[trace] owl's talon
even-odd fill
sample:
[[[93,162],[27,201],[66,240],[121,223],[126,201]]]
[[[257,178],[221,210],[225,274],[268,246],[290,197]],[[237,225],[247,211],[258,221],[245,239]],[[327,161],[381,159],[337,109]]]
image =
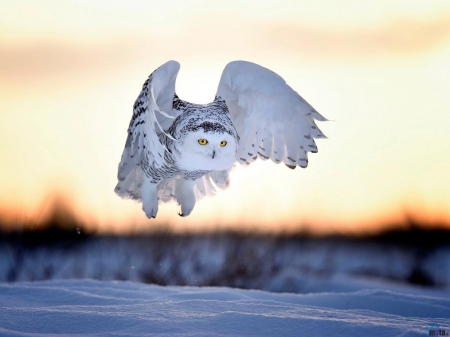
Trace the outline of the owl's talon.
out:
[[[192,180],[178,179],[175,189],[175,193],[177,202],[181,207],[178,213],[181,217],[189,216],[193,209],[195,205],[196,200],[194,192],[194,188],[196,181]]]
[[[158,210],[157,186],[157,184],[153,184],[148,180],[144,180],[142,187],[142,209],[146,215],[148,219],[156,218]]]

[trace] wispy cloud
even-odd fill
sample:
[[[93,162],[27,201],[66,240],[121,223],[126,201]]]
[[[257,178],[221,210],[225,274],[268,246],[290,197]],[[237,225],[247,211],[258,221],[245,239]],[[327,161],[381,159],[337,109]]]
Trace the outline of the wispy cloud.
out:
[[[405,19],[399,19],[388,22],[383,25],[362,26],[349,28],[315,27],[289,23],[275,23],[271,25],[261,25],[260,30],[260,36],[264,36],[265,43],[270,44],[297,54],[300,52],[305,55],[323,58],[336,57],[353,58],[369,58],[383,54],[398,55],[403,56],[428,51],[450,41],[450,17],[446,16],[432,21],[421,21]]]
[[[63,78],[75,76],[81,72],[88,73],[100,73],[113,67],[125,62],[130,57],[131,51],[123,43],[117,42],[116,43],[106,42],[102,44],[80,45],[68,42],[42,41],[37,41],[23,45],[8,44],[10,45],[0,45],[0,83],[14,85],[18,84],[24,86],[38,82],[44,83],[52,79],[60,80]]]
[[[429,21],[419,21],[407,19],[399,19],[388,22],[383,25],[376,24],[343,28],[331,26],[327,27],[277,22],[238,22],[230,28],[222,19],[212,23],[210,29],[206,30],[203,24],[195,24],[204,20],[194,20],[182,26],[182,33],[169,36],[161,36],[156,32],[143,35],[131,33],[107,40],[85,43],[69,41],[55,41],[37,40],[24,45],[8,44],[0,45],[0,82],[12,84],[22,84],[24,80],[33,81],[44,81],[54,77],[59,80],[63,76],[69,76],[82,73],[99,73],[121,67],[127,64],[153,58],[162,63],[166,58],[199,57],[244,57],[262,55],[272,50],[295,57],[302,56],[322,62],[361,59],[367,60],[382,55],[398,56],[402,57],[432,50],[450,41],[450,15]]]

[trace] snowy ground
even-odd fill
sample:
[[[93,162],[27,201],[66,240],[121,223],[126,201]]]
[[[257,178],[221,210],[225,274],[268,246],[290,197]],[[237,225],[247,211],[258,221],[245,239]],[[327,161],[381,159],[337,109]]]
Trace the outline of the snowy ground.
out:
[[[54,281],[6,283],[0,284],[0,336],[7,336],[212,336],[424,336],[433,324],[450,333],[450,297],[448,292],[415,288],[393,288],[388,285],[377,284],[355,283],[360,288],[365,286],[372,289],[335,293],[296,294],[272,293],[256,290],[243,290],[220,287],[189,287],[169,286],[165,287],[125,281],[64,280]]]
[[[225,234],[209,235],[159,235],[125,237],[80,235],[79,231],[56,230],[0,234],[0,336],[218,336],[425,336],[431,327],[450,333],[450,233],[415,232],[372,239],[278,237]]]

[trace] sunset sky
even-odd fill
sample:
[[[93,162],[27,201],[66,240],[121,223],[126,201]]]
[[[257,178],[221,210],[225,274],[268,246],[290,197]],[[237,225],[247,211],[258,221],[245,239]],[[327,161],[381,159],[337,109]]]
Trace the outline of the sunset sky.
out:
[[[0,6],[0,214],[9,217],[38,219],[44,216],[57,196],[62,196],[79,217],[101,230],[112,232],[149,229],[164,225],[176,230],[210,230],[220,228],[238,228],[274,231],[308,228],[319,232],[373,230],[383,222],[411,214],[427,221],[450,220],[450,1],[397,0],[391,1],[263,1],[144,1],[6,0]],[[316,141],[320,152],[310,155],[309,168],[290,170],[283,165],[258,161],[248,167],[238,167],[232,172],[230,188],[198,203],[190,217],[179,218],[176,204],[160,205],[157,220],[147,220],[139,204],[118,198],[114,193],[118,163],[124,146],[133,104],[147,75],[171,58],[181,63],[176,89],[181,99],[196,103],[207,103],[213,100],[222,70],[231,60],[248,60],[275,71],[329,121],[318,125],[330,139]]]

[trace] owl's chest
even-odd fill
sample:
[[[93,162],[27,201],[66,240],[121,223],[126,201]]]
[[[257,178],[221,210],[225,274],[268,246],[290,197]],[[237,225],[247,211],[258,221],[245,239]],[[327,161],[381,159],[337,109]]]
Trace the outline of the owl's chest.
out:
[[[173,178],[177,176],[181,176],[185,179],[196,180],[200,178],[211,171],[203,169],[198,165],[190,167],[182,164],[184,163],[182,156],[176,155],[174,150],[169,147],[167,148],[170,150],[165,153],[164,162],[163,166],[159,167],[156,166],[155,163],[150,164],[146,158],[140,163],[141,167],[147,176],[153,180],[151,181],[155,183],[164,179],[168,179]]]

